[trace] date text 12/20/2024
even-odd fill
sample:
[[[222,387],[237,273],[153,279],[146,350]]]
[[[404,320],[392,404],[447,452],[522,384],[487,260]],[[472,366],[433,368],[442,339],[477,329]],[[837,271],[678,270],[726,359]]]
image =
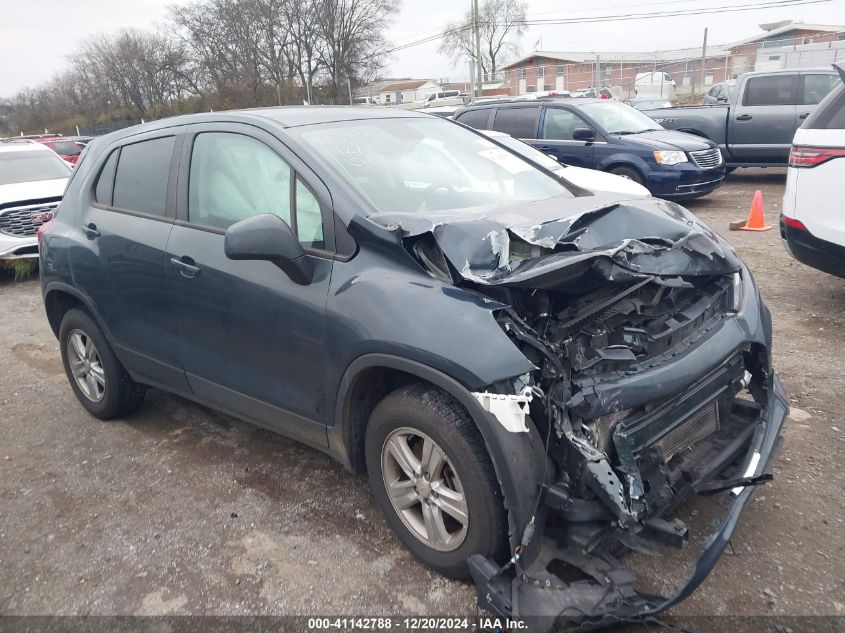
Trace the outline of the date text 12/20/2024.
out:
[[[524,620],[492,617],[480,617],[476,618],[464,617],[389,617],[322,617],[308,618],[308,630],[344,630],[381,631],[394,629],[400,631],[462,631],[469,630],[494,633],[505,631],[515,631],[527,629],[527,624]]]

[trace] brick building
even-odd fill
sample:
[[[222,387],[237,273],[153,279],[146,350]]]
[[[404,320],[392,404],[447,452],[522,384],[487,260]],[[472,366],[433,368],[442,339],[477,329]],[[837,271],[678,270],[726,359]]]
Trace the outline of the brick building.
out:
[[[708,46],[702,70],[701,47],[670,51],[624,53],[616,52],[578,52],[534,51],[503,68],[502,78],[511,95],[553,90],[570,91],[585,89],[596,86],[598,76],[600,85],[614,87],[624,97],[633,95],[636,76],[640,73],[666,72],[675,83],[679,94],[690,93],[694,87],[699,94],[703,88],[750,70],[760,69],[757,59],[766,61],[765,68],[786,67],[787,56],[779,57],[782,49],[791,46],[795,48],[827,46],[833,52],[826,55],[812,54],[803,56],[808,62],[819,66],[818,60],[845,58],[845,51],[837,52],[840,42],[845,40],[845,26],[820,25],[789,21],[759,25],[763,32],[728,46]],[[802,59],[793,55],[791,59]]]

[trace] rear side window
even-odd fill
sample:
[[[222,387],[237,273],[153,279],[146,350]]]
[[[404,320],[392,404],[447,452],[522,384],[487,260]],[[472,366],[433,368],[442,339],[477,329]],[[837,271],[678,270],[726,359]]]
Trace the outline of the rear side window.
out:
[[[488,122],[491,109],[485,108],[486,109],[471,110],[464,113],[458,118],[458,121],[463,124],[478,129],[489,129]]]
[[[754,106],[792,105],[796,103],[794,96],[797,75],[773,75],[771,76],[753,77],[748,80],[745,96],[742,105]]]
[[[495,116],[493,130],[504,132],[516,138],[535,139],[537,136],[537,127],[539,112],[539,107],[522,107],[518,108],[497,108]]]
[[[176,138],[169,136],[122,146],[116,171],[113,195],[113,207],[153,215],[165,216],[166,196],[171,160]]]
[[[95,187],[94,194],[95,201],[100,204],[106,206],[112,206],[112,195],[119,150],[114,150],[109,156],[100,173]]]
[[[840,79],[837,75],[829,74],[809,74],[803,76],[802,105],[815,105],[821,102],[833,88],[840,83]]]
[[[845,86],[840,86],[828,95],[810,115],[802,127],[809,129],[845,129]]]

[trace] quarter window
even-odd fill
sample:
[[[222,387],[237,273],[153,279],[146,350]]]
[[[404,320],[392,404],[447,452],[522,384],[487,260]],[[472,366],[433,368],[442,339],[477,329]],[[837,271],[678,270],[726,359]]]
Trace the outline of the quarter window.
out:
[[[126,145],[121,148],[115,176],[112,207],[153,215],[164,216],[166,207],[166,195],[171,161],[175,140],[174,136],[169,136]]]
[[[750,106],[790,105],[795,103],[794,90],[796,75],[784,74],[749,78],[743,105]]]
[[[532,139],[536,138],[537,134],[537,126],[539,111],[539,107],[520,107],[518,108],[498,108],[495,115],[493,129],[499,131],[504,132],[514,137]]]
[[[483,109],[469,110],[461,115],[457,120],[461,123],[477,129],[488,129],[488,122],[490,113],[490,109],[485,108]]]
[[[119,150],[114,150],[108,158],[101,171],[96,184],[94,194],[95,201],[105,206],[112,206],[112,195]]]
[[[325,249],[321,210],[318,200],[308,187],[304,184],[300,178],[296,178],[296,223],[298,239],[304,246],[319,249]]]

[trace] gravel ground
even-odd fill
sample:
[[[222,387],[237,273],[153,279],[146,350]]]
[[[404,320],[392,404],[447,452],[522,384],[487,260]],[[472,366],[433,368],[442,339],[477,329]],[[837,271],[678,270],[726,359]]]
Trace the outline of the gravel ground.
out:
[[[90,418],[75,401],[61,367],[58,347],[44,316],[37,281],[19,282],[0,280],[3,333],[0,339],[0,614],[212,614],[473,614],[475,588],[434,575],[412,558],[392,535],[371,500],[365,478],[350,475],[324,455],[176,397],[152,390],[142,410],[128,420],[106,423]],[[784,181],[784,170],[739,170],[716,193],[687,206],[733,242],[754,273],[774,317],[774,361],[794,406],[774,478],[747,508],[733,542],[735,554],[725,555],[705,585],[676,611],[686,615],[845,615],[845,528],[842,517],[845,377],[842,357],[845,310],[845,282],[796,263],[783,251],[777,229],[764,233],[728,232],[728,222],[745,216],[755,189],[763,190],[768,221],[776,223]],[[656,574],[651,582],[668,589],[684,579],[675,563],[693,560],[696,547],[682,554],[643,564]],[[697,500],[683,509],[686,515],[707,517],[711,509]]]

